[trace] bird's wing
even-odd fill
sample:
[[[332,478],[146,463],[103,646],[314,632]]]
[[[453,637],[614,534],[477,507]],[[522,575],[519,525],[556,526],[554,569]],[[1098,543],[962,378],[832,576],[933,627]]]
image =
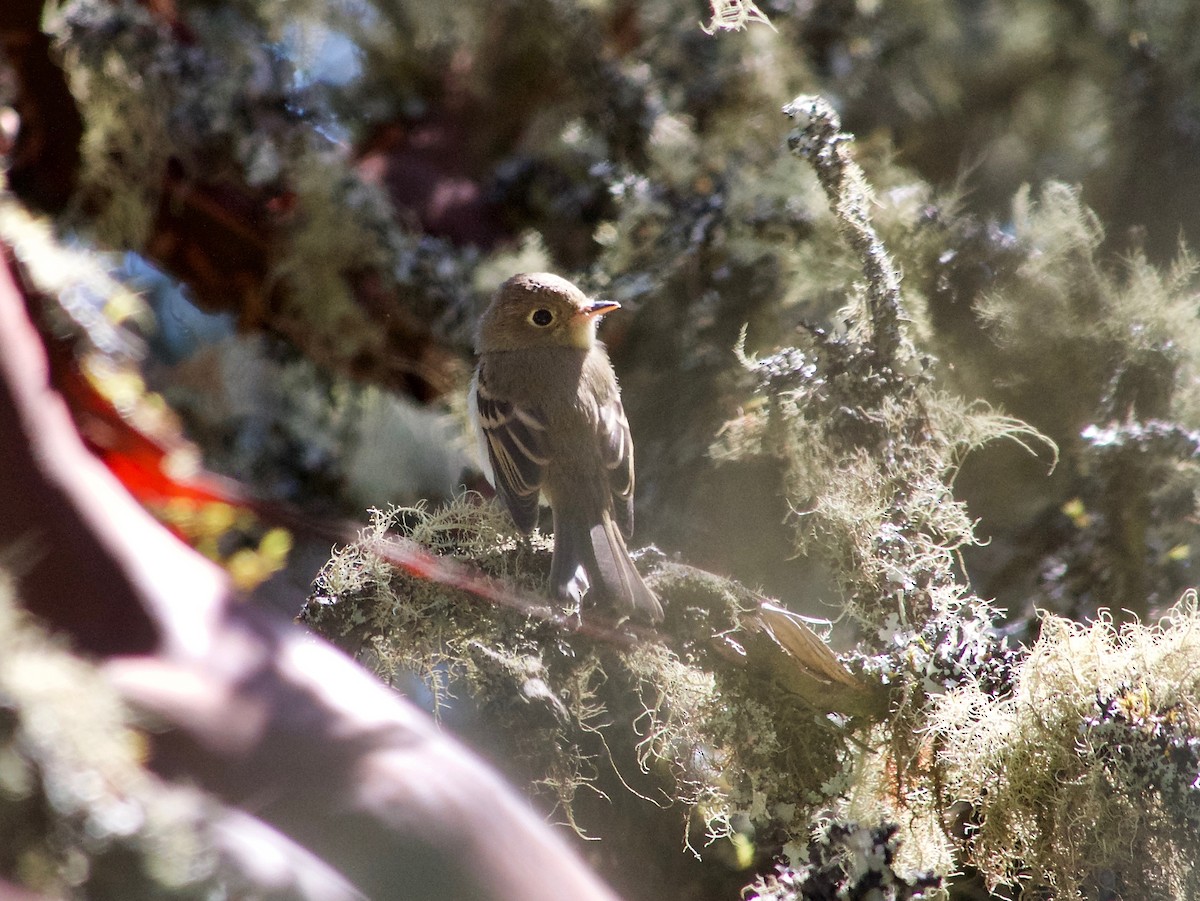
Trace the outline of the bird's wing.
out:
[[[602,458],[607,469],[617,522],[626,537],[632,536],[634,518],[633,500],[634,480],[633,448],[630,428],[619,395],[615,395],[599,406],[598,425]]]
[[[483,436],[491,466],[493,484],[509,511],[514,522],[521,531],[527,533],[536,525],[538,516],[538,499],[549,459],[545,451],[545,425],[536,409],[499,398],[490,392],[484,378],[477,377],[474,387],[476,421]]]

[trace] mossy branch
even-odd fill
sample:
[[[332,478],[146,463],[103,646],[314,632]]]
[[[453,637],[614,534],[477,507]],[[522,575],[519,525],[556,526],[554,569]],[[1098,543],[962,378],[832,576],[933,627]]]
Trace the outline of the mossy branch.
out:
[[[788,136],[788,145],[793,153],[811,164],[837,218],[839,231],[861,258],[873,328],[872,346],[877,366],[884,370],[894,370],[901,343],[900,321],[901,317],[900,275],[870,221],[869,211],[872,201],[872,193],[862,170],[853,159],[850,151],[854,136],[842,131],[840,118],[829,102],[820,96],[800,95],[782,109],[799,126]]]
[[[803,619],[728,579],[683,564],[658,560],[647,577],[668,610],[660,634],[626,624],[602,628],[603,610],[586,609],[582,629],[575,618],[547,612],[541,596],[551,551],[542,535],[521,542],[497,504],[468,494],[441,508],[377,511],[360,541],[337,552],[322,573],[303,619],[392,682],[405,673],[418,673],[437,700],[465,694],[497,729],[493,734],[511,768],[571,822],[580,787],[592,788],[596,771],[604,775],[602,784],[675,803],[687,842],[696,831],[713,841],[728,839],[738,814],[801,836],[816,806],[831,797],[822,786],[837,786],[847,760],[848,718],[869,726],[887,715],[889,688],[853,675]],[[440,565],[417,571],[384,565],[397,529],[407,541],[438,549]],[[844,720],[823,716],[836,710]]]

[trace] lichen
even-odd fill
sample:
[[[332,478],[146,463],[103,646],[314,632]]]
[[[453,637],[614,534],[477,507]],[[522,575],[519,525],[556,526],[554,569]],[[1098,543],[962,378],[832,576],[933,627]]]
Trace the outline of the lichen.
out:
[[[914,898],[933,898],[943,883],[935,873],[924,872],[906,876],[896,872],[896,855],[901,845],[896,824],[867,826],[860,823],[826,822],[817,829],[801,864],[779,867],[776,872],[762,877],[747,889],[746,897],[755,901],[805,901],[809,899],[837,898],[849,901],[909,901]]]
[[[1193,533],[1183,512],[1194,505],[1198,472],[1187,436],[1198,425],[1197,362],[1200,357],[1200,330],[1193,315],[1198,282],[1195,260],[1183,246],[1169,265],[1153,265],[1140,250],[1115,259],[1099,219],[1072,187],[1051,183],[1016,197],[1010,233],[965,220],[941,222],[926,233],[947,242],[934,264],[931,246],[915,275],[931,295],[931,348],[953,365],[941,368],[938,380],[953,393],[984,398],[1029,421],[1063,448],[1063,464],[1052,480],[1032,479],[1027,468],[999,455],[984,456],[958,487],[990,521],[993,533],[1027,543],[1043,559],[1028,582],[1002,599],[1027,618],[1036,605],[1075,617],[1093,616],[1099,608],[1127,609],[1142,617],[1171,603],[1195,578],[1189,550]]]
[[[436,709],[452,710],[454,698],[470,701],[496,730],[507,761],[568,822],[583,832],[588,825],[575,820],[572,801],[579,789],[594,784],[598,767],[616,773],[618,782],[648,802],[678,805],[681,841],[697,848],[731,836],[739,816],[770,831],[801,832],[847,761],[844,727],[743,666],[726,661],[718,646],[755,602],[752,594],[730,582],[680,565],[661,563],[649,574],[653,587],[670,602],[668,626],[680,642],[636,641],[618,631],[597,638],[584,631],[574,633],[567,619],[545,619],[549,602],[541,597],[549,564],[549,545],[538,532],[529,541],[518,537],[496,504],[467,494],[436,510],[423,507],[377,512],[358,543],[339,550],[321,573],[303,616],[309,625],[336,640],[394,685],[413,673],[422,679]],[[458,564],[468,563],[526,599],[525,608],[495,604],[454,586],[454,578],[422,565],[418,574],[390,565],[377,553],[391,531]],[[634,760],[637,771],[621,771],[623,760]],[[592,622],[599,612],[589,609],[582,616]]]
[[[1195,664],[1200,648],[1200,616],[1192,591],[1159,623],[1117,625],[1105,618],[1084,626],[1051,615],[1042,622],[1042,635],[1016,672],[1012,694],[998,699],[968,685],[942,696],[934,710],[933,730],[946,771],[948,795],[972,804],[967,860],[984,872],[991,885],[1012,884],[1050,887],[1061,898],[1087,898],[1105,886],[1142,897],[1191,897],[1200,889],[1195,872],[1198,761],[1195,742],[1200,716],[1196,704],[1200,683]]]

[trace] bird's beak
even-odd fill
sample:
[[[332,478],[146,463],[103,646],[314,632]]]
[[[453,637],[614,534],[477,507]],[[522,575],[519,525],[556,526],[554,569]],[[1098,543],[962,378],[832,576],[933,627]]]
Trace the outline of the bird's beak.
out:
[[[621,307],[619,303],[615,301],[608,300],[606,301],[596,301],[582,308],[576,315],[585,319],[589,320],[598,318]]]
[[[595,301],[580,307],[570,318],[569,323],[570,343],[582,349],[589,350],[595,345],[598,322],[604,314],[620,308],[620,304],[614,301]]]

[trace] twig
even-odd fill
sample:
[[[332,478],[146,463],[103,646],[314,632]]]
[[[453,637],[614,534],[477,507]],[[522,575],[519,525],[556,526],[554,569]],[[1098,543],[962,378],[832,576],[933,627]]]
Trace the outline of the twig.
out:
[[[801,95],[783,108],[783,112],[795,121],[799,127],[788,136],[788,145],[792,152],[812,165],[837,217],[839,230],[860,257],[867,282],[867,296],[873,329],[872,349],[879,369],[894,370],[900,342],[900,277],[882,242],[870,222],[869,210],[872,199],[870,188],[860,167],[853,160],[850,151],[853,136],[841,130],[840,118],[827,99],[813,95]]]

